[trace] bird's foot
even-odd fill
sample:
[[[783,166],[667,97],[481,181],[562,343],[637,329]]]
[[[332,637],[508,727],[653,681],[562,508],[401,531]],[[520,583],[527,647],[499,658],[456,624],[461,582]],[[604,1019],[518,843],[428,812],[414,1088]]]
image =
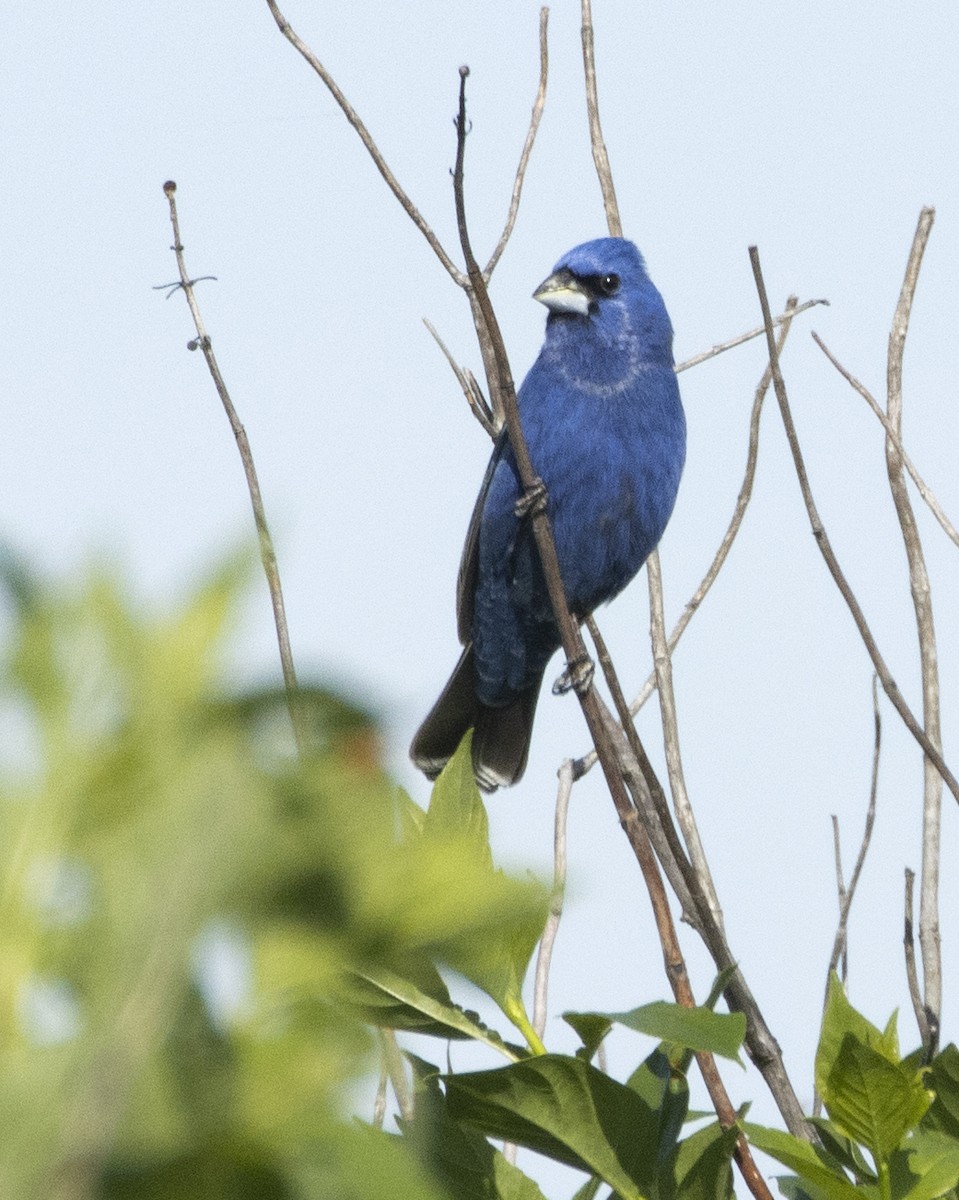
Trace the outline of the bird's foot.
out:
[[[547,489],[542,479],[537,477],[531,486],[527,489],[516,503],[514,511],[518,519],[535,516],[546,511],[548,499]]]
[[[588,655],[584,655],[569,661],[566,668],[553,684],[552,691],[554,695],[563,695],[573,689],[579,697],[584,695],[591,686],[595,670],[594,663]]]

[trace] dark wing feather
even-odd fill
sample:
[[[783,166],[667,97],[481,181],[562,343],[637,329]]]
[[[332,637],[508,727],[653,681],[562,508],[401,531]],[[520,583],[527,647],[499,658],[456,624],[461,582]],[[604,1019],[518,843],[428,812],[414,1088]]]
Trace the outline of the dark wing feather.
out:
[[[508,443],[507,431],[504,427],[498,436],[471,517],[462,554],[457,581],[457,621],[459,642],[465,646],[471,640],[478,569],[479,535],[482,515],[493,476]]]

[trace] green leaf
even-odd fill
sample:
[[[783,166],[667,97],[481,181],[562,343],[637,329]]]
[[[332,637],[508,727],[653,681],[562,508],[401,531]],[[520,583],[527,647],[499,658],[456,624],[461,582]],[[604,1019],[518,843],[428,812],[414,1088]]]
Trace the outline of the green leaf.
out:
[[[537,1053],[545,1050],[534,1032],[523,1002],[522,987],[533,951],[541,935],[548,912],[548,894],[543,886],[530,882],[521,885],[494,868],[488,838],[488,817],[471,768],[471,736],[466,736],[436,781],[423,830],[426,842],[447,850],[452,841],[470,856],[469,896],[488,892],[492,899],[516,892],[517,903],[510,906],[511,920],[489,924],[447,949],[444,960],[489,995]]]
[[[657,1114],[658,1125],[657,1142],[657,1160],[661,1165],[669,1162],[673,1156],[688,1112],[689,1088],[685,1074],[676,1071],[666,1052],[665,1047],[661,1045],[651,1052],[627,1080],[627,1086],[636,1092],[650,1109]]]
[[[645,1200],[655,1191],[658,1116],[630,1089],[577,1058],[546,1054],[502,1069],[444,1077],[450,1111],[456,1119],[470,1122],[491,1136],[519,1143],[552,1158],[602,1177],[622,1198]]]
[[[360,1007],[365,1018],[385,1027],[408,1030],[445,1038],[475,1040],[493,1048],[511,1060],[519,1057],[518,1053],[504,1042],[500,1035],[483,1024],[478,1017],[453,1004],[441,979],[436,975],[438,985],[431,989],[431,994],[386,968],[382,967],[353,972],[353,985],[349,993],[350,1002]]]
[[[896,1200],[935,1200],[956,1187],[959,1180],[959,1140],[934,1133],[917,1133],[909,1138],[902,1149],[898,1150],[891,1156],[890,1169],[893,1193]]]
[[[463,738],[455,754],[445,766],[434,784],[424,826],[424,832],[427,837],[440,838],[453,834],[472,843],[480,860],[492,872],[493,866],[488,830],[488,818],[482,796],[474,778],[471,756],[472,733]]]
[[[908,1131],[916,1126],[931,1103],[931,1094],[927,1092],[920,1077],[888,1059],[850,1034],[845,1034],[823,1088],[822,1095],[831,1119],[843,1131],[870,1150],[878,1167],[887,1160]]]
[[[671,1167],[671,1180],[661,1185],[660,1196],[665,1200],[673,1197],[677,1200],[728,1200],[733,1194],[733,1177],[731,1159],[740,1130],[736,1126],[725,1131],[717,1122],[713,1122],[678,1144]]]
[[[590,1062],[612,1027],[612,1021],[604,1014],[590,1013],[564,1012],[562,1017],[574,1030],[581,1039],[582,1047],[576,1054]]]
[[[746,1021],[742,1013],[718,1014],[705,1007],[685,1007],[667,1001],[656,1001],[626,1012],[580,1014],[574,1013],[564,1014],[564,1018],[571,1024],[589,1017],[618,1023],[663,1041],[674,1043],[692,1050],[713,1053],[740,1063],[739,1052],[745,1035]]]
[[[433,1175],[443,1183],[450,1195],[462,1200],[545,1200],[538,1186],[491,1145],[479,1131],[452,1118],[439,1084],[439,1072],[437,1068],[414,1055],[408,1054],[414,1072],[416,1091],[414,1121],[400,1121],[404,1136]]]
[[[885,1031],[881,1031],[857,1011],[848,1001],[842,983],[834,972],[830,978],[825,1009],[815,1063],[815,1089],[825,1100],[829,1085],[829,1078],[844,1039],[850,1035],[858,1042],[869,1047],[892,1063],[899,1064],[899,1055],[894,1016],[890,1021]]]
[[[959,1139],[959,1051],[954,1044],[950,1044],[937,1055],[930,1066],[927,1083],[936,1095],[933,1103],[923,1119],[922,1126],[924,1130],[938,1131]]]
[[[745,1122],[744,1129],[751,1144],[796,1172],[804,1182],[814,1186],[826,1200],[863,1200],[863,1192],[855,1186],[842,1174],[823,1162],[810,1143],[787,1133]]]

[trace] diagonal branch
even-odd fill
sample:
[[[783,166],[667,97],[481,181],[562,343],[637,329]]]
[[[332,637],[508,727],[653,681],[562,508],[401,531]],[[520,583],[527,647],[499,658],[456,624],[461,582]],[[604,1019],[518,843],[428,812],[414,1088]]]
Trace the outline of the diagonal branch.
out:
[[[814,537],[830,572],[849,609],[885,692],[906,726],[932,762],[955,798],[959,803],[959,783],[945,762],[940,752],[927,735],[908,706],[879,650],[860,606],[839,564],[823,525],[813,498],[777,355],[772,321],[757,248],[753,246],[748,249],[766,328],[766,335],[773,371],[773,382],[801,490]]]
[[[905,450],[895,427],[868,389],[839,362],[815,331],[810,335],[834,367],[858,394],[864,399],[883,426],[887,436],[887,440],[895,450],[916,486],[922,498],[945,533],[955,545],[959,548],[959,534],[946,515],[934,494],[919,473],[913,462]]]
[[[398,181],[362,120],[332,76],[308,45],[302,41],[280,10],[275,0],[265,0],[280,31],[308,63],[329,91],[349,122],[353,126],[383,179],[410,218],[426,239],[447,272],[458,286],[465,287],[466,281],[465,277],[452,261],[429,224]]]

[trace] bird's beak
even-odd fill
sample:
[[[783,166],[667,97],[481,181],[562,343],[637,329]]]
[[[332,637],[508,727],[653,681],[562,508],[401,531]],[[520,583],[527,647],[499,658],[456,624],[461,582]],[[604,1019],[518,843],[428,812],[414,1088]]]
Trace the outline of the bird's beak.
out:
[[[589,312],[590,298],[580,282],[569,269],[565,268],[556,272],[544,281],[533,294],[534,299],[544,304],[551,312],[562,313],[571,313],[587,316]]]

